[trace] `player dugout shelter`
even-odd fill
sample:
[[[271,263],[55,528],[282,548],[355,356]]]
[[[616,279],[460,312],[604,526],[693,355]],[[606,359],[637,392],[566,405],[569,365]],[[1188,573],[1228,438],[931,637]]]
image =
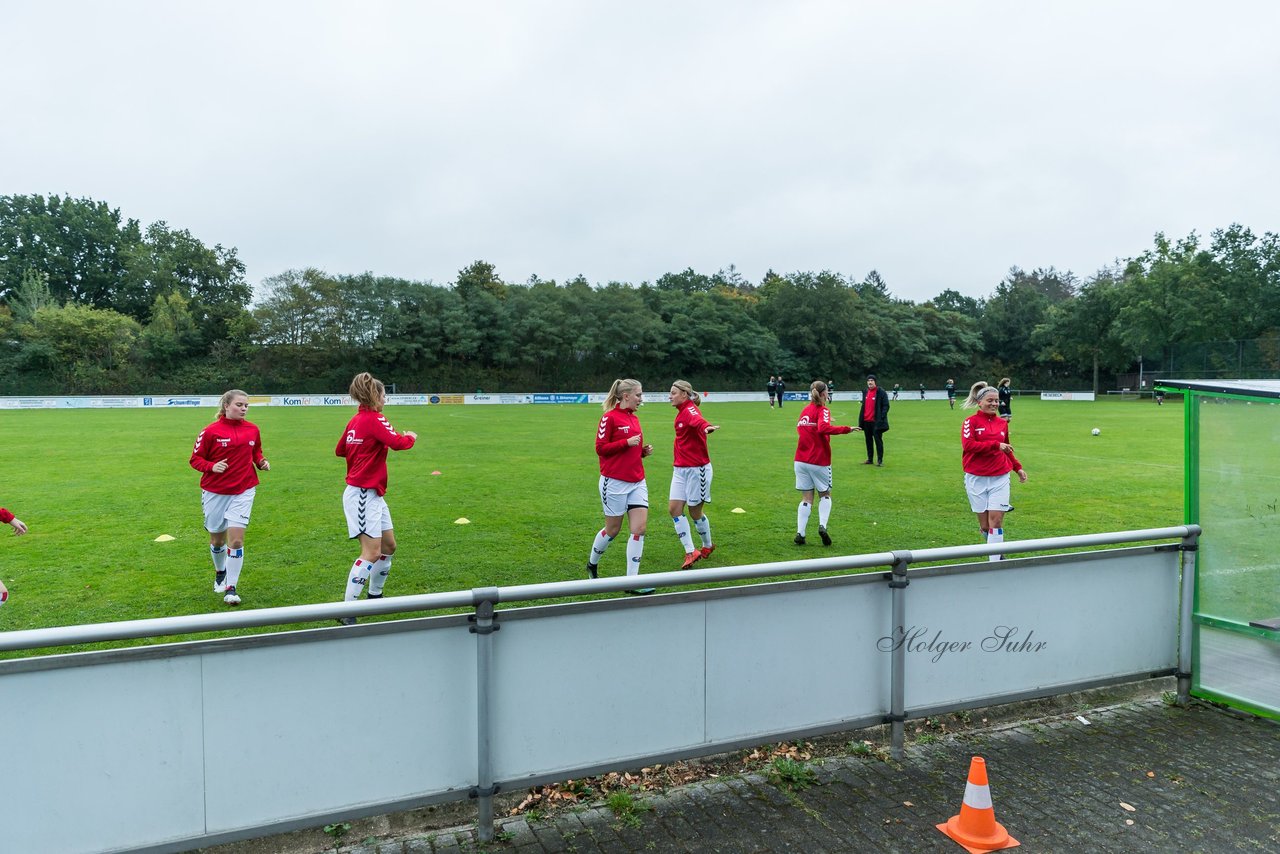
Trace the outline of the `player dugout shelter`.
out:
[[[1280,714],[1280,380],[1161,380],[1156,388],[1184,394],[1185,472],[1185,521],[1202,527],[1196,570],[1193,628],[1192,694],[1277,720]]]

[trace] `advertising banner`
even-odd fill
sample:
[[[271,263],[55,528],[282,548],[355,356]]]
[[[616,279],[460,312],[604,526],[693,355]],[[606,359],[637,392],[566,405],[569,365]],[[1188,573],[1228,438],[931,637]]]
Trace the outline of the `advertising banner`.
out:
[[[590,402],[590,395],[586,394],[566,393],[544,393],[544,394],[532,394],[532,402],[536,404],[582,404]]]
[[[1041,400],[1061,401],[1063,400],[1090,401],[1095,401],[1095,394],[1092,392],[1041,392],[1040,397]]]
[[[143,407],[217,407],[221,396],[197,396],[180,397],[142,397],[142,403]]]
[[[277,406],[348,406],[353,405],[352,399],[345,395],[286,395],[282,396],[272,396],[270,405]]]
[[[478,393],[473,395],[465,395],[465,404],[493,405],[502,404],[528,404],[533,402],[533,394],[510,394],[506,393],[500,394]]]

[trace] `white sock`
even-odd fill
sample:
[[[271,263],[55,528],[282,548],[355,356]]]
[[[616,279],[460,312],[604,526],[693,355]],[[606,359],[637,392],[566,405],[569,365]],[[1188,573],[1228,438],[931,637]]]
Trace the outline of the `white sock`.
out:
[[[1003,528],[992,528],[987,535],[987,545],[1002,543],[1004,542]],[[1002,559],[1002,555],[994,554],[989,556],[989,561],[998,561]]]
[[[589,559],[589,563],[593,566],[597,565],[614,538],[606,535],[604,529],[601,529],[595,537]]]
[[[672,517],[676,533],[686,554],[690,554],[694,551],[694,547],[690,530],[687,518],[682,515],[677,517]]]
[[[634,576],[638,575],[640,570],[640,564],[644,546],[644,535],[633,535],[628,539],[626,548],[627,558],[627,576]]]
[[[710,525],[708,517],[705,514],[695,521],[695,527],[701,539],[703,547],[710,547],[712,543]]]
[[[226,577],[226,585],[229,587],[236,587],[243,565],[243,557],[244,551],[242,547],[235,549],[227,549],[225,566],[227,574]]]
[[[376,596],[381,595],[390,570],[392,557],[383,553],[373,564],[369,578],[368,596]]]
[[[832,501],[830,496],[820,497],[818,504],[819,516],[819,523],[821,528],[826,528],[830,516],[832,505]]]
[[[362,559],[358,559],[352,564],[344,595],[344,601],[353,601],[359,598],[360,592],[368,581],[371,567],[372,565]]]
[[[802,501],[799,505],[797,513],[797,533],[804,536],[811,511],[811,505],[807,502]]]
[[[226,560],[226,548],[223,546],[216,546],[210,545],[210,551],[214,567],[216,572],[224,572]]]

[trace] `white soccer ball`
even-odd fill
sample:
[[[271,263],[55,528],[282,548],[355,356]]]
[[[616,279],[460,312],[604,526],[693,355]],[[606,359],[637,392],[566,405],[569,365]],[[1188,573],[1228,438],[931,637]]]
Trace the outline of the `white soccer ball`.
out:
[[[1093,436],[1097,436],[1100,435],[1101,431],[1099,428],[1092,428],[1091,432]]]

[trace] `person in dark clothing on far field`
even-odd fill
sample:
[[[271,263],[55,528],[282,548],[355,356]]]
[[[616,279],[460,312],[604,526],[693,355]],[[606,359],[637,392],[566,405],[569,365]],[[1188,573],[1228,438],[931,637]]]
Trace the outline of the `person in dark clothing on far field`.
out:
[[[885,390],[878,387],[875,375],[869,375],[867,379],[867,390],[864,395],[859,417],[859,428],[863,431],[866,444],[867,458],[864,464],[869,465],[874,462],[877,466],[884,466],[884,445],[882,435],[890,429],[887,416],[890,406],[889,397]]]

